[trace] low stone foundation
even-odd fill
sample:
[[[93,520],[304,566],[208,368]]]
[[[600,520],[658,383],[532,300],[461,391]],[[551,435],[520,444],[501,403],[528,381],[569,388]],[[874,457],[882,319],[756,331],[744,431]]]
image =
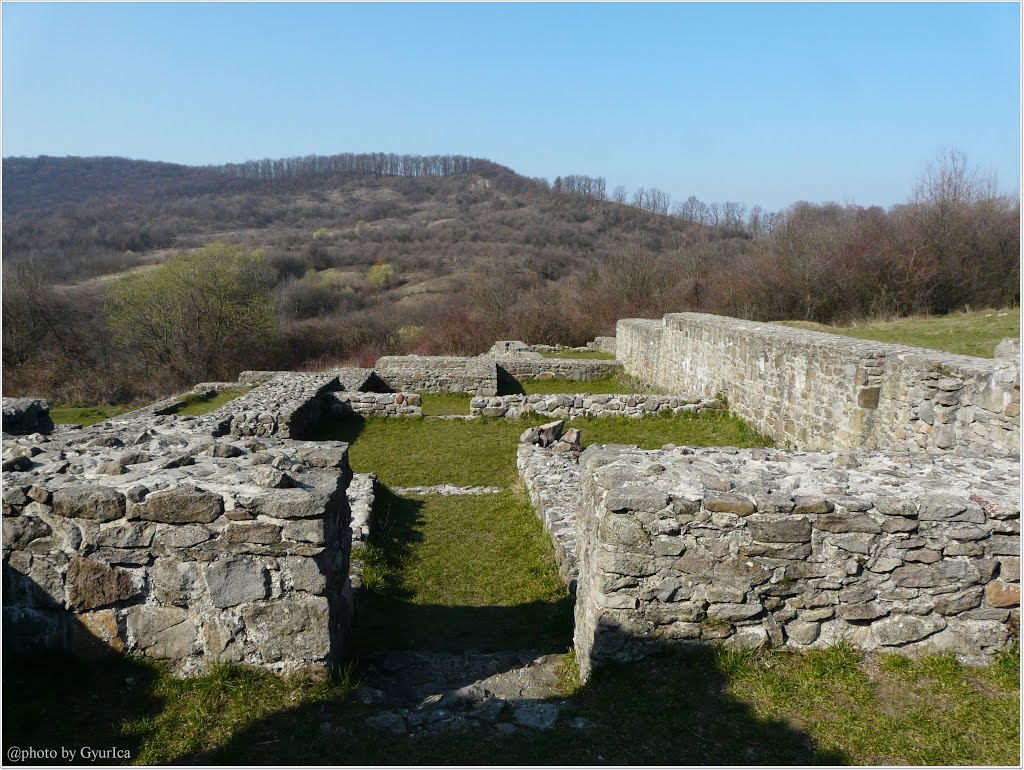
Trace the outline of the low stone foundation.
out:
[[[517,467],[519,474],[527,489],[530,500],[553,544],[556,564],[565,583],[574,589],[578,575],[578,562],[576,550],[577,535],[576,518],[580,484],[579,454],[556,451],[551,448],[528,444],[520,444],[517,451]]]
[[[604,379],[621,373],[622,365],[615,361],[595,359],[568,359],[546,358],[534,352],[498,359],[498,367],[503,370],[506,376],[520,382],[541,380],[564,379],[584,382]]]
[[[465,393],[471,395],[493,395],[497,394],[498,374],[494,359],[486,356],[473,357],[411,356],[383,356],[375,364],[376,375],[393,390],[423,393]]]
[[[422,417],[421,395],[414,393],[360,393],[336,392],[331,394],[333,400],[329,408],[333,414],[341,415],[353,413],[365,416],[398,417]]]
[[[49,436],[4,437],[4,458],[12,464],[3,477],[4,643],[9,650],[65,649],[87,657],[122,651],[168,660],[176,674],[203,672],[216,663],[242,663],[277,672],[322,671],[344,654],[352,608],[348,575],[352,529],[346,491],[351,477],[345,443],[305,442],[281,437],[307,428],[336,379],[330,376],[276,374],[243,397],[204,417],[155,414],[152,410],[123,415],[85,429],[60,428]],[[226,435],[227,430],[243,430],[253,416],[269,433],[257,439]],[[258,420],[264,409],[273,419]]]
[[[470,415],[516,419],[534,414],[559,419],[571,419],[589,417],[617,417],[621,416],[633,418],[662,414],[702,414],[724,410],[724,405],[719,400],[695,397],[640,394],[561,394],[557,395],[520,395],[473,398],[470,403]]]
[[[1019,622],[1019,466],[1014,460],[888,453],[816,454],[770,450],[686,449],[651,451],[593,446],[583,454],[578,526],[579,571],[575,640],[576,652],[583,677],[603,662],[635,660],[666,645],[711,641],[747,647],[768,643],[799,649],[824,646],[847,640],[862,649],[905,653],[952,652],[965,662],[980,663],[1004,646]]]

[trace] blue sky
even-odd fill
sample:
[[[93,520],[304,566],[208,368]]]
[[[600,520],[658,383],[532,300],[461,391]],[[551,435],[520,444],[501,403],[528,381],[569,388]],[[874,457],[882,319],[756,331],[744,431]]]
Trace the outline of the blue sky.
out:
[[[658,186],[679,201],[693,193],[705,201],[735,200],[776,209],[797,200],[889,205],[906,200],[917,178],[942,147],[962,149],[974,164],[997,174],[1003,191],[1020,192],[1020,7],[1017,3],[687,4],[37,4],[3,3],[3,155],[113,155],[196,164],[336,152],[458,153],[490,158],[532,177],[582,173],[607,177],[608,186]]]

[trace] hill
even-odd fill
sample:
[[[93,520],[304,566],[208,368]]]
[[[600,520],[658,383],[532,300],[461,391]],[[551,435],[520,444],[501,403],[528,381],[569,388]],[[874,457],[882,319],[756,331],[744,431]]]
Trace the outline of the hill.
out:
[[[101,308],[108,288],[125,271],[145,271],[174,253],[222,240],[262,251],[277,276],[272,298],[277,342],[243,359],[247,367],[314,367],[339,361],[370,362],[383,353],[480,353],[496,338],[575,345],[611,331],[617,318],[697,309],[761,320],[791,319],[837,324],[867,317],[1014,305],[1018,300],[1018,202],[961,186],[956,201],[917,199],[891,210],[798,202],[781,213],[689,199],[672,209],[667,195],[655,189],[606,193],[604,179],[577,175],[545,180],[527,178],[492,161],[464,156],[419,156],[376,153],[305,157],[201,167],[114,158],[7,158],[3,160],[4,348],[5,390],[91,401],[157,395],[176,386],[165,372],[142,371],[112,337]]]

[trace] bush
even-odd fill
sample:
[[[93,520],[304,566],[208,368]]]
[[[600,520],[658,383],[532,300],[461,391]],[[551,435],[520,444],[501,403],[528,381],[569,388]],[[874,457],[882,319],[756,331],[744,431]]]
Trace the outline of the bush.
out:
[[[269,298],[277,274],[261,253],[223,242],[214,242],[194,252],[179,252],[154,270],[134,273],[114,283],[106,297],[105,312],[115,342],[148,370],[165,370],[175,379],[186,381],[225,377],[235,375],[238,362],[272,340],[276,325]]]

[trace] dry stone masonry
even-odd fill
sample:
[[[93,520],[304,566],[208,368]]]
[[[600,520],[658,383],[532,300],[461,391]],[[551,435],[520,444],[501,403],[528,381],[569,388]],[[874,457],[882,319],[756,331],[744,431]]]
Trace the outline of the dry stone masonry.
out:
[[[698,313],[667,314],[662,321],[627,319],[617,322],[616,350],[627,374],[668,391],[727,396],[730,409],[781,444],[807,449],[842,449],[859,447],[888,450],[1020,455],[1020,369],[1017,361],[974,358]]]
[[[596,417],[625,417],[636,418],[655,415],[703,414],[724,410],[724,406],[718,399],[681,396],[671,396],[647,394],[558,394],[554,395],[517,395],[473,398],[470,403],[470,415],[477,416],[519,419],[533,414],[560,419],[570,419]]]
[[[375,369],[378,377],[392,389],[422,393],[465,393],[471,395],[495,395],[497,391],[498,374],[494,359],[486,356],[470,357],[414,356],[383,356],[376,362]]]
[[[420,395],[416,393],[382,393],[336,392],[332,394],[331,413],[340,416],[351,413],[367,416],[396,417],[419,417],[423,415]]]
[[[214,663],[238,662],[280,672],[322,670],[343,655],[352,608],[349,569],[352,518],[346,493],[351,476],[345,443],[296,441],[330,407],[328,396],[341,385],[337,374],[275,374],[243,383],[260,382],[248,394],[203,417],[182,417],[156,405],[87,428],[5,437],[3,487],[4,641],[15,649],[61,648],[88,655],[117,649],[168,660],[180,675],[204,670]]]
[[[583,454],[578,518],[579,566],[575,643],[582,674],[604,661],[636,659],[668,644],[719,641],[745,647],[771,643],[797,649],[826,646],[846,639],[862,649],[897,650],[904,653],[953,652],[967,662],[981,662],[1004,645],[1019,622],[1020,568],[1018,462],[1005,458],[967,458],[895,453],[853,454],[714,449],[630,450],[596,447]]]

